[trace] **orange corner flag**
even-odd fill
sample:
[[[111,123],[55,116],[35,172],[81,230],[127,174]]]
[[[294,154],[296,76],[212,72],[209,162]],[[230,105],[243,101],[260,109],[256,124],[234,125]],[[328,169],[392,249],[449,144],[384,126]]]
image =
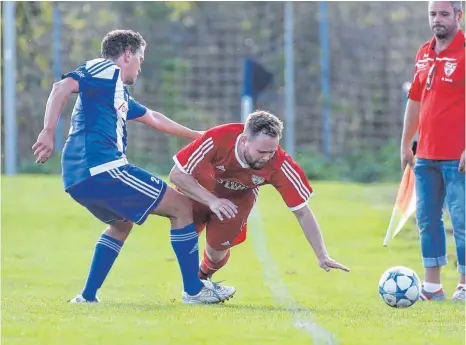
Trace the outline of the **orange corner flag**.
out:
[[[409,218],[414,214],[416,207],[415,178],[413,170],[408,164],[404,171],[400,185],[397,194],[396,200],[390,221],[383,244],[386,247],[392,239],[399,233]]]

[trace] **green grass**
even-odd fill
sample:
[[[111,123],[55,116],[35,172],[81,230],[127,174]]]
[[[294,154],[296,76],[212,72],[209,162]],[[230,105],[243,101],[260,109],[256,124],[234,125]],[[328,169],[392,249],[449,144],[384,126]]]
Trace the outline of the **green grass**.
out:
[[[263,267],[256,255],[252,232],[245,244],[233,249],[229,264],[217,274],[216,279],[224,279],[238,289],[235,298],[222,306],[184,306],[180,304],[181,278],[169,240],[168,220],[154,217],[133,231],[99,294],[103,302],[98,305],[70,305],[65,302],[81,290],[87,272],[95,242],[103,228],[102,224],[63,192],[60,178],[53,176],[20,176],[2,179],[2,339],[4,345],[27,344],[66,344],[191,344],[312,344],[312,337],[305,331],[294,327],[291,313],[276,300],[263,278]],[[311,200],[311,205],[321,225],[330,254],[353,270],[349,273],[339,272],[327,273],[318,268],[312,251],[293,216],[272,188],[263,188],[259,204],[267,239],[267,248],[277,267],[277,271],[288,292],[301,308],[307,308],[318,325],[333,333],[339,344],[369,345],[388,344],[443,344],[453,345],[465,344],[464,305],[452,303],[417,303],[411,308],[398,310],[386,306],[378,296],[377,283],[384,270],[394,265],[404,265],[412,268],[422,275],[420,252],[414,224],[410,224],[387,249],[381,246],[390,215],[396,187],[392,185],[363,185],[332,183],[314,183],[315,196]],[[442,273],[447,294],[451,296],[458,277],[451,261]],[[450,238],[448,251],[454,253]]]

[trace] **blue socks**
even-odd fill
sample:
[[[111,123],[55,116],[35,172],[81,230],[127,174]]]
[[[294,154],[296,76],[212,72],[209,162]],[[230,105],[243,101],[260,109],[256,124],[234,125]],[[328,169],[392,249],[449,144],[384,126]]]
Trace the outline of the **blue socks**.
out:
[[[203,285],[198,276],[199,264],[198,241],[198,236],[195,230],[195,225],[192,223],[181,229],[171,229],[171,243],[177,257],[181,272],[183,281],[184,289],[190,296],[198,294],[204,285]]]
[[[123,242],[104,234],[102,234],[98,240],[96,246],[90,269],[88,277],[84,288],[82,292],[82,295],[86,300],[91,301],[95,300],[97,291],[102,285],[111,268],[121,249]]]
[[[183,281],[184,289],[189,295],[197,295],[204,285],[203,285],[198,276],[199,265],[198,238],[193,222],[182,229],[171,229],[171,243],[177,257],[181,272]],[[94,301],[96,298],[97,290],[101,287],[118,255],[124,243],[103,233],[97,242],[88,277],[84,288],[81,293],[84,298],[89,301]]]

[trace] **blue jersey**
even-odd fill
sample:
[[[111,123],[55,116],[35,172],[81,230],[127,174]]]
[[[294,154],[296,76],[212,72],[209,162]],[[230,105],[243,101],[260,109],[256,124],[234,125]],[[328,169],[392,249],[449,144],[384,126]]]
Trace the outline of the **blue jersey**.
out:
[[[72,186],[94,175],[128,164],[125,154],[127,146],[127,136],[126,121],[145,115],[147,109],[135,101],[130,95],[121,78],[121,70],[113,61],[102,59],[94,59],[85,63],[72,72],[63,75],[62,78],[71,77],[79,82],[79,94],[72,113],[69,135],[64,146],[62,156],[62,176],[66,190]]]

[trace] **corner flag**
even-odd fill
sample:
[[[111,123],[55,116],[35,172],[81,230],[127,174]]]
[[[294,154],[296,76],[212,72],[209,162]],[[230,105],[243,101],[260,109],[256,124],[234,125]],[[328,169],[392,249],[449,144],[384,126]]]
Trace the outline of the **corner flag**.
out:
[[[416,207],[415,178],[413,168],[409,165],[407,165],[404,171],[400,185],[398,190],[396,199],[389,225],[386,234],[383,244],[383,246],[388,246],[389,242],[398,234],[411,216],[415,213]],[[414,155],[416,150],[417,142],[413,142],[413,149]]]

